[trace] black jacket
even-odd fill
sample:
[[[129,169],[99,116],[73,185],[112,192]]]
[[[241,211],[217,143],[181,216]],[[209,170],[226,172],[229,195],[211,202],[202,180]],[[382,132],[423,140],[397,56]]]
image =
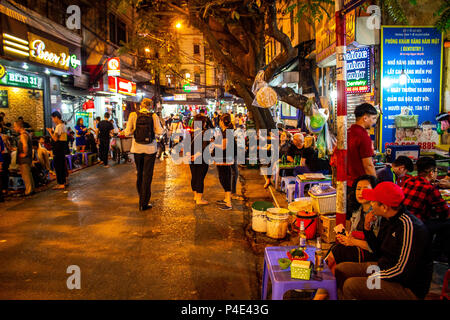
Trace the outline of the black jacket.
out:
[[[397,282],[408,288],[420,299],[424,299],[428,291],[430,286],[433,268],[430,237],[426,226],[417,218],[411,214],[403,207],[402,207],[395,217],[388,219],[382,218],[380,225],[380,229],[377,237],[370,231],[364,230],[365,237],[370,247],[373,251],[377,258],[380,271],[371,275],[371,277],[379,275],[381,280]]]

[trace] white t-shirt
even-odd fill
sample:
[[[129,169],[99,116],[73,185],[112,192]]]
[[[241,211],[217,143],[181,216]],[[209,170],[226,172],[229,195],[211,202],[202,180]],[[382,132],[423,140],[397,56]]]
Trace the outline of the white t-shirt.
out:
[[[65,123],[61,123],[57,125],[54,132],[56,132],[54,133],[60,137],[59,141],[67,141],[67,135],[66,128],[64,124]]]

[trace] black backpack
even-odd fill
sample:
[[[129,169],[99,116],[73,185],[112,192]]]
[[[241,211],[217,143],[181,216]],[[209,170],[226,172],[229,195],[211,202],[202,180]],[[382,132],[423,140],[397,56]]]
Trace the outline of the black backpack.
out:
[[[141,113],[137,113],[136,127],[134,133],[135,142],[141,144],[149,144],[153,142],[155,138],[153,118],[153,113]]]

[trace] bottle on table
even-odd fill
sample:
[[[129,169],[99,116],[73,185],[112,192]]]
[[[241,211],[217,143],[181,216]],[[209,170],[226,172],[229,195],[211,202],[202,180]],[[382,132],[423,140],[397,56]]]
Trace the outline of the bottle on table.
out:
[[[324,266],[323,261],[323,253],[321,241],[320,237],[317,237],[316,244],[315,259],[315,263],[314,263],[316,272],[317,271],[322,271]]]
[[[300,221],[299,241],[299,245],[300,249],[305,250],[306,248],[306,236],[304,224],[304,221]]]

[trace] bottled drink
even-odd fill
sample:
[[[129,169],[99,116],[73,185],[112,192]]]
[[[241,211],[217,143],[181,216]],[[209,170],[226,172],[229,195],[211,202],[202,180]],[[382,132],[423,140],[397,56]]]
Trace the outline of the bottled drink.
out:
[[[320,237],[318,237],[317,240],[316,244],[315,259],[315,267],[316,271],[322,271],[323,269],[323,254],[321,242]]]
[[[300,223],[299,240],[299,245],[300,249],[305,250],[306,248],[306,235],[304,225],[304,221],[301,221]]]

